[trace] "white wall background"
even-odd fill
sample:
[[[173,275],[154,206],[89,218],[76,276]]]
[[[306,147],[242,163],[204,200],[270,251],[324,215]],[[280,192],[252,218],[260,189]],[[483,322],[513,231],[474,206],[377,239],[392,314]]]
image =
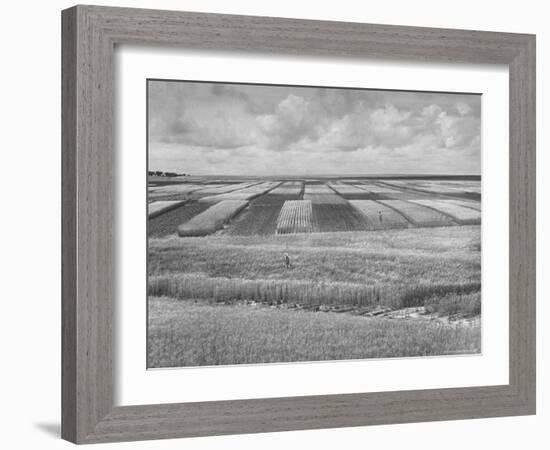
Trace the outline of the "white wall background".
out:
[[[60,10],[74,4],[65,0],[4,2],[0,22],[2,67],[0,71],[1,189],[4,211],[0,234],[2,297],[3,306],[0,315],[1,368],[0,373],[0,412],[3,424],[0,441],[3,448],[67,448],[71,445],[59,439],[60,396],[60,26]],[[251,0],[201,0],[115,1],[103,0],[101,4],[110,5],[350,21],[533,33],[537,33],[538,217],[538,416],[296,432],[119,444],[117,448],[163,448],[214,449],[303,448],[332,449],[336,447],[356,448],[459,449],[492,447],[500,450],[521,448],[542,449],[549,446],[550,398],[547,384],[549,356],[548,308],[543,301],[550,294],[547,279],[549,238],[541,231],[550,226],[548,206],[543,205],[550,183],[542,177],[549,168],[549,156],[542,151],[549,143],[548,131],[544,127],[550,120],[548,45],[550,38],[545,2],[526,0],[520,2],[465,0],[459,2],[390,0],[375,2],[344,0],[333,2],[282,0],[255,1]]]

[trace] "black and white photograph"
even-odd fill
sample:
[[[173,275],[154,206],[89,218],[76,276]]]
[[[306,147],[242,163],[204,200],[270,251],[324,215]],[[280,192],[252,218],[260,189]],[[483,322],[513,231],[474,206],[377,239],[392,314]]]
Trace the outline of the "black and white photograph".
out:
[[[399,91],[357,88],[245,84],[198,81],[148,79],[147,84],[147,367],[155,368],[325,361],[383,358],[424,357],[481,353],[481,95],[474,93]]]
[[[100,448],[214,450],[362,450],[369,448],[418,450],[547,449],[550,418],[549,357],[550,235],[549,182],[550,106],[550,31],[544,2],[527,0],[518,5],[467,0],[453,5],[434,0],[374,2],[322,2],[223,0],[145,1],[103,0],[100,5],[35,0],[3,4],[2,132],[4,212],[2,223],[3,287],[2,332],[2,449],[67,450],[70,445],[96,445]]]

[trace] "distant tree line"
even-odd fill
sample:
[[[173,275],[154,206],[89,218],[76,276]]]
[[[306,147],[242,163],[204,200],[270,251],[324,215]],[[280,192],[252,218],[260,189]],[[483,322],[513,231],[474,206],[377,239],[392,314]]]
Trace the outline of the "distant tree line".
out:
[[[169,177],[182,176],[186,176],[189,174],[172,172],[160,171],[148,171],[148,175],[150,176]]]

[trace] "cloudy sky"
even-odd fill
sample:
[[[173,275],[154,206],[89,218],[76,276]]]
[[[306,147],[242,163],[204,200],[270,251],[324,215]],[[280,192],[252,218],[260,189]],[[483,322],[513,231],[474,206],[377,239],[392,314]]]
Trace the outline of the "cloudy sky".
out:
[[[149,91],[149,170],[175,171],[193,174],[262,175],[381,174],[385,173],[398,174],[438,173],[443,174],[480,174],[480,121],[481,97],[477,95],[277,86],[222,84],[170,81],[149,81]]]

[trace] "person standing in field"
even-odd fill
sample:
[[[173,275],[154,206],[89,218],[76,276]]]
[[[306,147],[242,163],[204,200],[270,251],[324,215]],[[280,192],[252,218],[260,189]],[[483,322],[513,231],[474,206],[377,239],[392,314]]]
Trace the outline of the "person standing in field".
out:
[[[284,257],[284,262],[286,269],[290,269],[290,259],[289,254],[285,252]]]
[[[379,222],[382,223],[382,215],[381,211],[378,211],[379,217]]]

